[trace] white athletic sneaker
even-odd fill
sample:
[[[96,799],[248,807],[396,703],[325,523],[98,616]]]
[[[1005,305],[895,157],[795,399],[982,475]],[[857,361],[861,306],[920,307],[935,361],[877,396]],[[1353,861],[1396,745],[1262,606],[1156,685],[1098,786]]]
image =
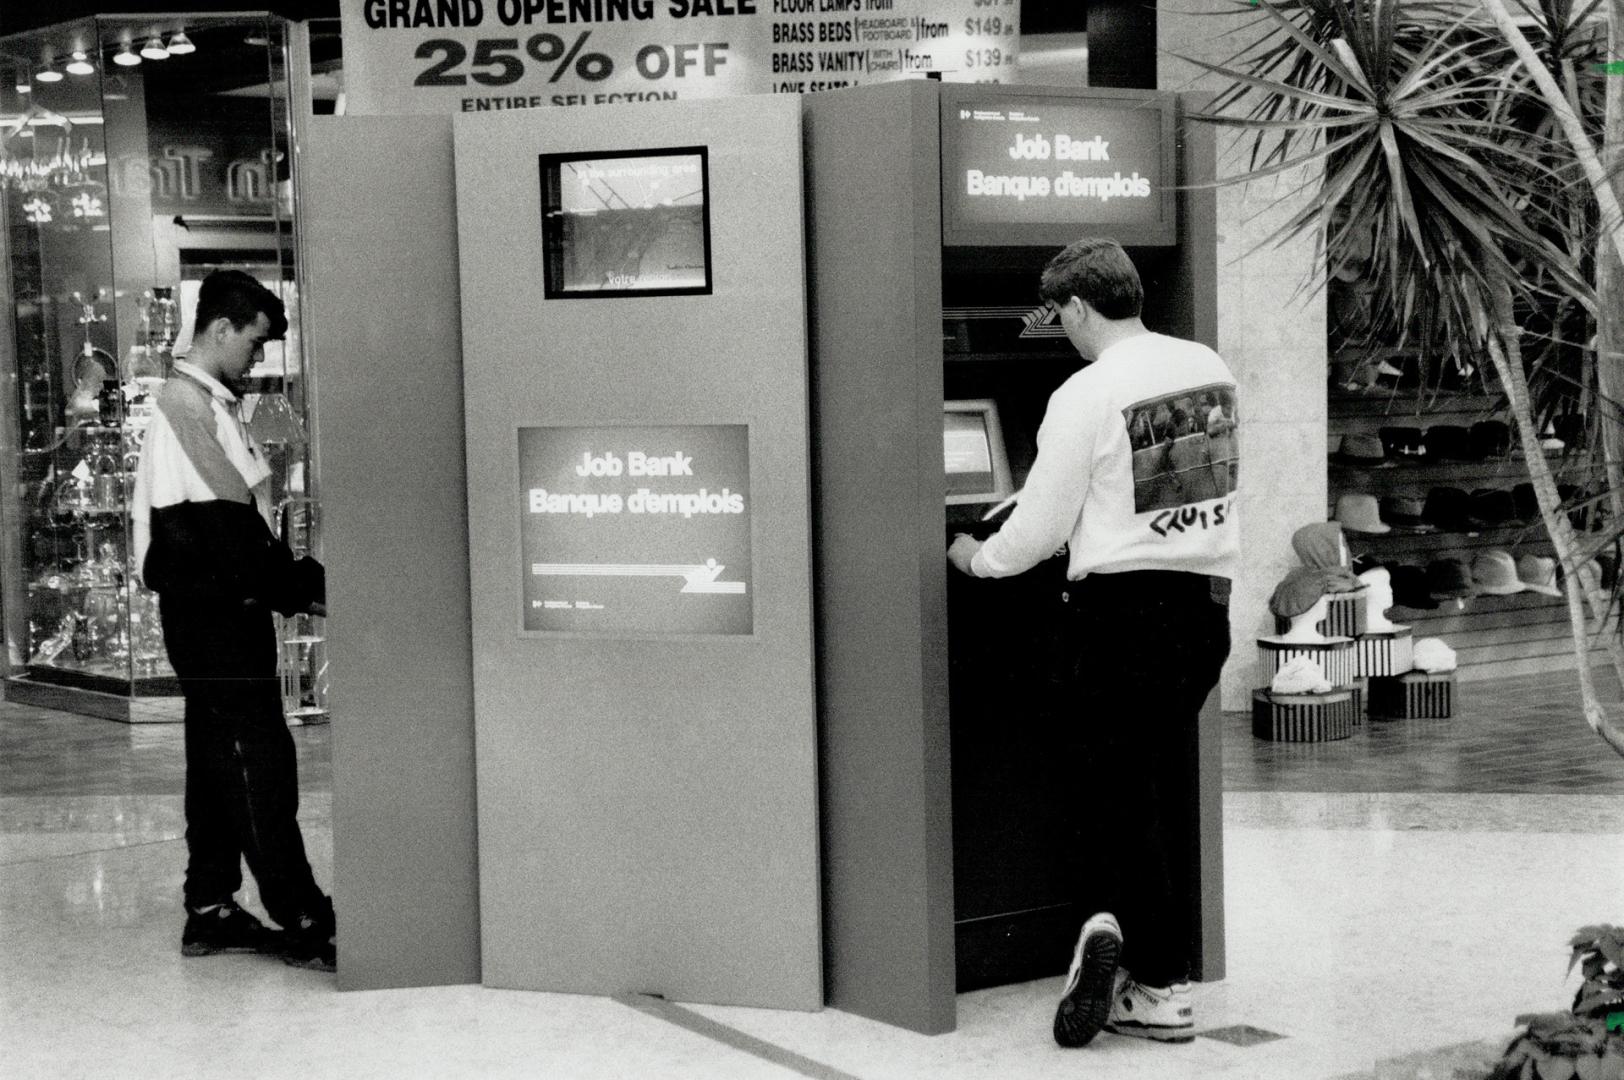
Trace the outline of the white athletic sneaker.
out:
[[[1176,983],[1166,988],[1142,986],[1124,971],[1118,970],[1114,983],[1109,1016],[1104,1026],[1105,1030],[1120,1035],[1177,1043],[1191,1042],[1194,1038],[1193,1010],[1189,982]]]
[[[1063,1047],[1081,1047],[1091,1041],[1105,1025],[1113,1005],[1112,988],[1122,944],[1121,930],[1113,914],[1102,912],[1094,915],[1084,924],[1077,942],[1063,993],[1054,1020],[1053,1029],[1055,1041]]]

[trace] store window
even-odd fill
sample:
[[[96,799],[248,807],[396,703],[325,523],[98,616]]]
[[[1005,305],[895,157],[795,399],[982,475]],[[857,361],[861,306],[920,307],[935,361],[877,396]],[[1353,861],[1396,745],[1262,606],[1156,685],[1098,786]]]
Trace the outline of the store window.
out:
[[[286,22],[263,16],[161,18],[132,16],[89,19],[0,38],[0,289],[6,317],[0,320],[0,363],[12,382],[0,406],[3,554],[0,566],[10,699],[25,699],[35,690],[49,703],[117,711],[113,701],[171,696],[179,691],[164,654],[155,596],[142,587],[131,561],[130,503],[135,465],[156,389],[187,350],[198,283],[214,268],[244,269],[279,294],[289,310],[289,333],[248,376],[243,413],[274,464],[275,520],[296,548],[314,547],[316,518],[296,257]],[[311,627],[292,620],[282,627],[289,713],[314,719],[324,713],[318,638]]]

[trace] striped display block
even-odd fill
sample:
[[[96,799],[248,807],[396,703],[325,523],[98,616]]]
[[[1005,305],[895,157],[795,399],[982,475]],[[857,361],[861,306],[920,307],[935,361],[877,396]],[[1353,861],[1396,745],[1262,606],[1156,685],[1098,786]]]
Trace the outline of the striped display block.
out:
[[[1257,639],[1264,673],[1271,678],[1290,660],[1299,656],[1305,656],[1315,661],[1335,690],[1351,689],[1356,673],[1356,643],[1352,638],[1344,637],[1327,638],[1322,642],[1292,642],[1267,637]]]
[[[1356,674],[1362,676],[1394,676],[1409,671],[1413,668],[1413,632],[1410,626],[1396,626],[1392,631],[1370,631],[1357,638],[1356,655]]]
[[[1369,710],[1371,718],[1384,720],[1403,719],[1438,719],[1451,717],[1456,679],[1456,672],[1431,673],[1413,671],[1389,677],[1372,677],[1370,681]]]
[[[1254,691],[1252,730],[1256,737],[1271,741],[1306,743],[1334,741],[1350,737],[1355,723],[1355,708],[1351,690],[1333,690],[1325,693],[1277,694],[1266,688]]]
[[[1368,713],[1369,697],[1369,678],[1356,675],[1351,690],[1354,706],[1354,710],[1352,723],[1356,726],[1362,726]]]
[[[1315,625],[1318,632],[1329,637],[1358,637],[1366,632],[1367,618],[1366,601],[1368,586],[1362,585],[1353,591],[1325,594],[1328,601],[1327,616]],[[1275,629],[1277,634],[1284,634],[1289,630],[1291,622],[1289,618],[1275,616]]]

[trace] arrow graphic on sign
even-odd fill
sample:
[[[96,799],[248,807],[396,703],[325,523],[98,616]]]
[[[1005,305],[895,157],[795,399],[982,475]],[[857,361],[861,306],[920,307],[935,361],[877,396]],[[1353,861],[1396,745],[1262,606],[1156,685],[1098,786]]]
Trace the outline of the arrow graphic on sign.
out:
[[[617,576],[640,577],[681,577],[684,581],[681,593],[742,594],[746,592],[746,583],[739,581],[721,581],[717,579],[726,566],[710,558],[703,564],[562,564],[532,563],[531,574],[538,576]]]

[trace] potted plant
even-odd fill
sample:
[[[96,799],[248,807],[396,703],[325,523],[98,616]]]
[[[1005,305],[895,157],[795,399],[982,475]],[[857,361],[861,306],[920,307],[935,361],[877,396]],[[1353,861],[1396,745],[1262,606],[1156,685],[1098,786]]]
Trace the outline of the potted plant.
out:
[[[1488,1080],[1624,1080],[1624,928],[1608,925],[1582,927],[1570,941],[1572,952],[1568,971],[1580,967],[1584,980],[1576,994],[1571,1011],[1519,1016],[1516,1022],[1524,1028],[1513,1040]]]

